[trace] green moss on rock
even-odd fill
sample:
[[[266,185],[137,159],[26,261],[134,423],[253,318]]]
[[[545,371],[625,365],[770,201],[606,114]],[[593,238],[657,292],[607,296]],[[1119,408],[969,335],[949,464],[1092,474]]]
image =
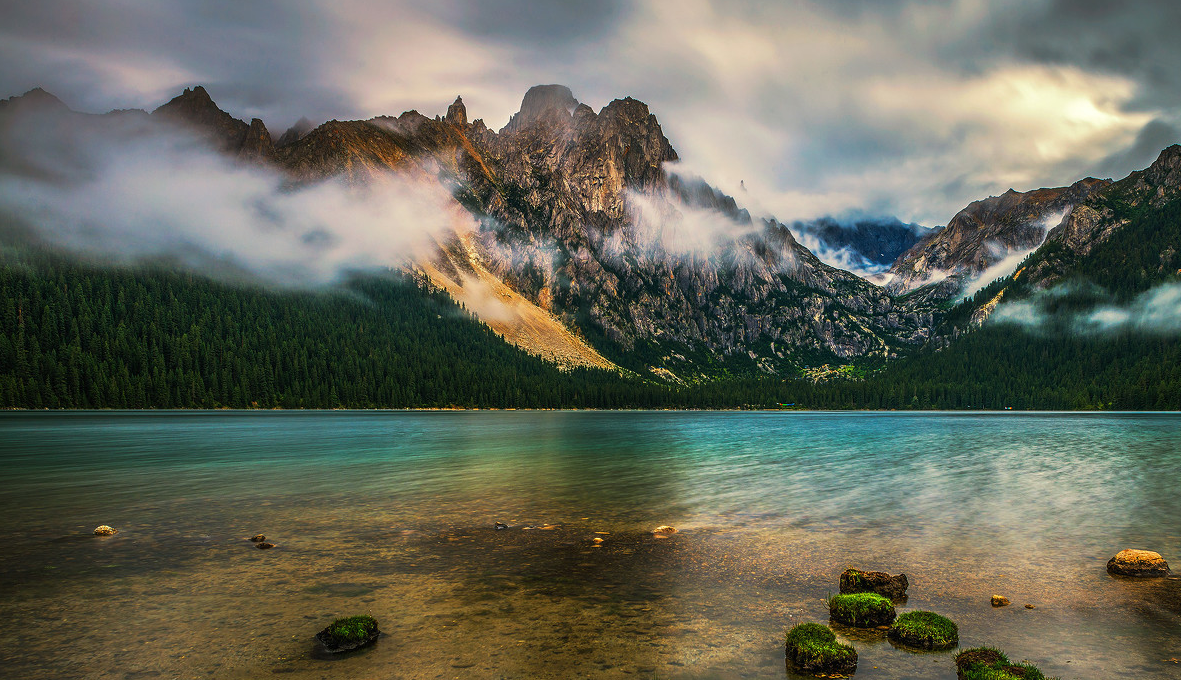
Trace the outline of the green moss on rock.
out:
[[[896,614],[894,606],[889,598],[873,593],[859,593],[855,594],[842,594],[829,597],[827,601],[832,619],[846,625],[858,627],[873,627],[887,625],[894,621]]]
[[[370,643],[380,635],[375,618],[365,615],[359,615],[335,620],[315,636],[330,652],[340,652],[352,650]]]
[[[901,614],[893,624],[888,634],[891,639],[901,644],[922,649],[934,650],[951,648],[958,644],[958,626],[949,619],[933,612],[921,611],[912,611]]]
[[[839,643],[834,634],[828,627],[817,623],[804,623],[791,628],[786,637],[786,655],[788,660],[797,670],[810,673],[838,674],[846,674],[854,671],[857,663],[857,653],[853,647]]]
[[[1048,680],[1038,668],[1030,664],[1013,664],[1001,650],[989,647],[966,649],[955,656],[958,680]]]

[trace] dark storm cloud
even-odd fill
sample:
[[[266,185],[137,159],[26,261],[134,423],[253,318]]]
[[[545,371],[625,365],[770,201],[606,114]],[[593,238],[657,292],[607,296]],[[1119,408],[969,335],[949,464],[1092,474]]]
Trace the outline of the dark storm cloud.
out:
[[[1117,152],[1100,161],[1091,172],[1092,176],[1103,178],[1118,178],[1127,174],[1130,169],[1140,169],[1146,167],[1156,160],[1163,149],[1173,144],[1181,142],[1181,130],[1176,126],[1161,120],[1153,120],[1142,128],[1131,147]]]
[[[582,0],[551,0],[547,2],[532,0],[492,0],[481,2],[442,2],[434,0],[422,3],[423,8],[446,23],[456,26],[475,37],[507,42],[520,47],[567,48],[600,39],[616,30],[620,22],[626,21],[633,5],[627,0],[599,0],[593,3]]]
[[[1177,38],[1181,23],[1181,4],[1173,0],[1136,0],[1132,2],[1112,2],[1104,0],[1056,0],[1040,6],[1035,5],[1010,18],[1002,18],[995,22],[992,37],[999,44],[1011,43],[1020,57],[1055,64],[1066,64],[1132,77],[1143,86],[1137,103],[1144,106],[1177,106],[1181,101],[1181,42]]]
[[[300,99],[316,110],[308,114],[327,113],[325,103],[341,100],[345,95],[317,77],[315,70],[321,60],[330,25],[316,7],[308,3],[261,0],[243,3],[224,0],[194,3],[160,2],[91,2],[84,0],[45,0],[34,3],[7,3],[0,33],[0,57],[7,66],[0,72],[0,90],[7,96],[41,85],[77,108],[94,111],[125,107],[152,107],[177,94],[184,85],[205,84],[221,103],[239,116],[299,116],[285,108]]]

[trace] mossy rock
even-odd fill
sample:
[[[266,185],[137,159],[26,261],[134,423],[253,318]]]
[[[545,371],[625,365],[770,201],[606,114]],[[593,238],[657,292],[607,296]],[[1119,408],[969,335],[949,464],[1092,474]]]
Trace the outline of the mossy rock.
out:
[[[350,651],[366,645],[374,641],[380,634],[375,618],[365,615],[359,615],[350,617],[338,619],[321,631],[315,636],[329,652],[336,653]]]
[[[1004,653],[997,649],[988,647],[966,649],[955,656],[958,680],[1048,680],[1038,668],[1029,664],[1015,664],[1008,659]]]
[[[887,625],[894,621],[896,614],[894,606],[889,598],[873,593],[858,593],[856,594],[842,594],[829,597],[827,601],[832,619],[844,625],[867,628]]]
[[[935,650],[954,648],[958,643],[958,626],[949,619],[933,612],[921,611],[905,612],[897,618],[890,629],[888,635],[891,640],[903,645],[920,649]]]
[[[816,674],[850,674],[857,668],[857,653],[852,646],[842,644],[837,641],[834,633],[826,626],[816,623],[804,623],[791,628],[786,637],[786,658],[798,671]]]
[[[839,592],[843,594],[852,594],[870,592],[896,599],[905,596],[909,583],[905,573],[893,576],[885,572],[867,572],[851,568],[846,570],[841,574],[839,584]]]

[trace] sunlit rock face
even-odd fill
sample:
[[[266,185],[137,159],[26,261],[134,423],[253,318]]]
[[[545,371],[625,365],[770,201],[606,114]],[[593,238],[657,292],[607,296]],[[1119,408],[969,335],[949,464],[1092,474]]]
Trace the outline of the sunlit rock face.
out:
[[[933,307],[895,301],[881,288],[849,272],[824,264],[796,240],[788,227],[772,219],[752,217],[740,204],[701,180],[676,174],[677,154],[648,105],[631,98],[616,99],[597,111],[582,103],[563,85],[542,85],[526,92],[520,109],[498,133],[470,115],[460,96],[439,117],[413,111],[361,121],[329,121],[315,127],[303,119],[274,142],[260,119],[245,123],[220,110],[201,86],[187,90],[142,119],[153,124],[189,129],[241,163],[278,169],[291,189],[330,179],[364,187],[390,171],[421,182],[442,183],[475,221],[474,231],[463,233],[463,251],[450,254],[494,278],[483,287],[510,295],[521,319],[555,319],[554,329],[572,334],[567,346],[601,365],[609,360],[635,370],[677,380],[699,374],[742,373],[794,374],[798,367],[857,357],[887,357],[924,340],[933,320]],[[550,356],[555,343],[540,341],[538,353]],[[538,337],[525,327],[511,331],[518,337]],[[524,303],[536,306],[544,315],[523,308]],[[584,350],[587,343],[604,356]]]
[[[468,242],[483,266],[513,290],[619,361],[622,356],[633,370],[663,369],[675,375],[710,370],[789,373],[799,364],[862,356],[892,356],[902,346],[923,341],[933,318],[929,306],[897,304],[884,290],[850,273],[824,264],[797,242],[787,227],[769,219],[754,219],[732,199],[699,180],[675,175],[668,165],[679,157],[646,104],[631,98],[617,99],[596,112],[562,85],[542,85],[528,90],[519,110],[498,133],[479,119],[471,121],[461,97],[452,102],[444,117],[431,118],[414,111],[362,121],[330,121],[313,130],[288,133],[273,154],[276,163],[298,181],[314,181],[334,175],[359,183],[391,169],[441,179],[480,221],[480,232]]]

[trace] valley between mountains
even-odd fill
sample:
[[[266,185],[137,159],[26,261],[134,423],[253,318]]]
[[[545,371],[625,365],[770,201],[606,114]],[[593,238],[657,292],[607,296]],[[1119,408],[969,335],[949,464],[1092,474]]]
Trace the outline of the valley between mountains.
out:
[[[531,87],[507,125],[497,131],[470,116],[460,96],[438,116],[411,111],[364,121],[301,122],[275,137],[258,118],[246,123],[221,110],[202,86],[189,89],[151,112],[77,113],[41,89],[0,102],[0,170],[7,187],[53,186],[69,192],[103,172],[83,150],[99,139],[105,153],[117,154],[145,139],[183,139],[196,164],[213,152],[232,171],[275,177],[283,196],[300,196],[330,185],[357,197],[380,190],[386,178],[444,196],[429,221],[443,223],[412,240],[385,269],[423,291],[443,292],[505,341],[568,377],[587,371],[670,393],[728,382],[748,386],[733,405],[794,403],[793,389],[819,405],[873,407],[863,394],[879,381],[961,357],[964,369],[933,382],[910,375],[893,401],[877,407],[973,407],[942,402],[934,395],[988,366],[1014,339],[1061,349],[1069,377],[1031,376],[1036,386],[1003,389],[975,406],[1068,404],[1104,408],[1116,403],[1080,364],[1113,338],[1099,333],[1101,318],[1125,318],[1115,342],[1147,342],[1130,361],[1156,362],[1176,354],[1171,332],[1143,320],[1180,276],[1181,146],[1168,147],[1150,167],[1120,180],[1084,178],[1066,186],[1009,192],[970,203],[943,227],[929,228],[881,219],[789,221],[751,213],[740,196],[728,196],[701,178],[681,172],[676,151],[647,105],[632,98],[616,99],[596,112],[559,84]],[[103,396],[84,400],[54,372],[70,373],[67,357],[99,351],[69,339],[77,304],[100,305],[45,288],[46,267],[72,269],[70,276],[104,277],[111,264],[53,236],[54,213],[10,202],[2,206],[6,244],[6,345],[0,349],[6,406],[33,406],[26,393],[38,392],[41,405],[108,405]],[[116,263],[121,281],[178,270],[188,283],[281,298],[281,306],[324,293],[320,284],[301,285],[297,266],[277,289],[241,258],[187,242],[183,258],[170,245],[140,250]],[[293,381],[279,362],[270,362],[261,385],[199,398],[217,368],[192,367],[192,402],[176,386],[141,389],[168,392],[164,405],[295,405],[448,405],[432,399],[367,397],[349,404],[337,391],[305,401],[275,387]],[[92,336],[173,337],[146,341],[142,351],[152,355],[195,322],[178,306],[173,330],[140,328],[130,315]],[[331,285],[355,303],[365,270],[342,267]],[[23,307],[35,297],[64,295],[66,309],[40,320]],[[331,250],[338,235],[311,229],[295,234],[302,248]],[[109,341],[95,371],[128,369]],[[516,405],[511,398],[481,398],[455,398],[454,405]],[[1070,383],[1069,394],[1041,400],[1055,381]],[[1181,398],[1166,383],[1153,405]],[[332,329],[303,328],[305,344]],[[219,355],[236,348],[210,346],[192,350]],[[157,371],[162,384],[174,382],[166,365]],[[27,344],[29,334],[46,336],[36,349]],[[108,224],[87,226],[107,239]],[[413,356],[393,354],[389,360],[413,362]],[[1081,341],[1091,349],[1062,350]],[[276,217],[273,230],[290,228]],[[457,315],[438,313],[439,324]]]

